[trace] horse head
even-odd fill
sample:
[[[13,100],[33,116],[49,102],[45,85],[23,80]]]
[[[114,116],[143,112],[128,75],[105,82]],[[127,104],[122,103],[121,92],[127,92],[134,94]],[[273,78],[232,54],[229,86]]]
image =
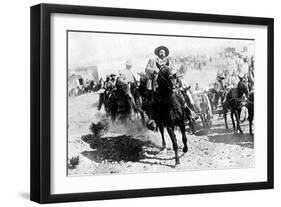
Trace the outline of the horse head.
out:
[[[241,100],[247,100],[249,94],[248,83],[246,79],[240,79],[240,80],[237,86],[238,93],[238,97],[241,98],[243,99]]]
[[[163,90],[172,92],[176,87],[178,80],[177,82],[177,77],[175,73],[173,75],[171,68],[170,68],[166,66],[159,71],[157,78],[157,83],[160,90]]]

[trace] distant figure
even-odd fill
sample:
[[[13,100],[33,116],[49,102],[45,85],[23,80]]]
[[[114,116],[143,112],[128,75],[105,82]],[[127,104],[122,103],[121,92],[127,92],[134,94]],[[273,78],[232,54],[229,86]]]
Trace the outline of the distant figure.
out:
[[[236,86],[238,83],[239,82],[238,75],[237,75],[235,70],[233,70],[231,75],[230,78],[230,85],[232,88]]]
[[[110,76],[108,75],[107,74],[106,79],[103,84],[103,89],[104,87],[105,91],[109,91],[114,87],[114,83],[112,83],[111,79],[110,81]]]
[[[222,103],[222,98],[224,89],[224,85],[223,81],[225,78],[222,73],[220,73],[218,72],[216,80],[214,84],[214,92],[215,90],[214,99],[214,108],[216,109],[218,105],[219,99]]]
[[[79,88],[82,88],[84,84],[83,78],[78,78],[77,80],[76,78],[76,83]]]
[[[116,75],[115,74],[111,74],[110,76],[110,80],[115,83],[116,79]]]
[[[195,91],[199,91],[200,90],[198,82],[197,84],[196,82]]]
[[[92,93],[93,91],[94,86],[96,85],[94,80],[90,80],[89,85],[89,92]]]
[[[104,88],[104,92],[102,93],[100,93],[99,98],[98,110],[100,110],[103,104],[107,113],[109,109],[108,106],[108,101],[113,92],[115,88],[115,83],[111,80],[110,75],[107,75],[106,78],[105,82],[101,77],[100,82],[102,85],[103,90]]]

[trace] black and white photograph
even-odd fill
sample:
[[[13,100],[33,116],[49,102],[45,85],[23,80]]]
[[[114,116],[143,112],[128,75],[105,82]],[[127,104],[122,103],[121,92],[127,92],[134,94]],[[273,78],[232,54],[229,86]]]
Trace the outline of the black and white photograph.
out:
[[[97,31],[68,30],[66,34],[67,88],[67,160],[67,176],[155,173],[190,171],[225,170],[230,169],[246,169],[255,167],[255,120],[254,116],[255,72],[255,39],[244,38],[197,36],[138,33],[124,33]]]
[[[31,207],[43,204],[64,207],[90,207],[94,206],[111,207],[180,207],[184,206],[209,207],[257,207],[281,202],[281,181],[278,177],[281,173],[280,157],[281,133],[281,95],[281,62],[277,57],[281,57],[281,13],[278,1],[261,1],[257,2],[238,0],[232,2],[219,0],[176,1],[98,0],[67,1],[61,0],[35,0],[27,1],[3,1],[1,15],[1,91],[1,197],[0,206],[18,206]]]

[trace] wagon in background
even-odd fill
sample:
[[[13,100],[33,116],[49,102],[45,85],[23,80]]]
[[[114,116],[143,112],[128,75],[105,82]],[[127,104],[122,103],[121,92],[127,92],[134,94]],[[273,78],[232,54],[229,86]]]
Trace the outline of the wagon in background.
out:
[[[207,92],[202,90],[197,90],[199,91],[195,91],[192,93],[192,97],[194,101],[194,105],[195,113],[197,113],[199,116],[202,122],[203,127],[205,128],[209,128],[212,126],[212,122],[213,114],[211,105]]]

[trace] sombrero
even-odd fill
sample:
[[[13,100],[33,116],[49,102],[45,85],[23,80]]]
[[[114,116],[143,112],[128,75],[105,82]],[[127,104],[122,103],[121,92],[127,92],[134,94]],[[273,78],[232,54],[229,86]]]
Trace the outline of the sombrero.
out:
[[[161,46],[157,47],[154,51],[155,55],[157,55],[158,57],[160,50],[164,50],[166,55],[166,58],[169,54],[169,49],[167,47],[163,46]]]

